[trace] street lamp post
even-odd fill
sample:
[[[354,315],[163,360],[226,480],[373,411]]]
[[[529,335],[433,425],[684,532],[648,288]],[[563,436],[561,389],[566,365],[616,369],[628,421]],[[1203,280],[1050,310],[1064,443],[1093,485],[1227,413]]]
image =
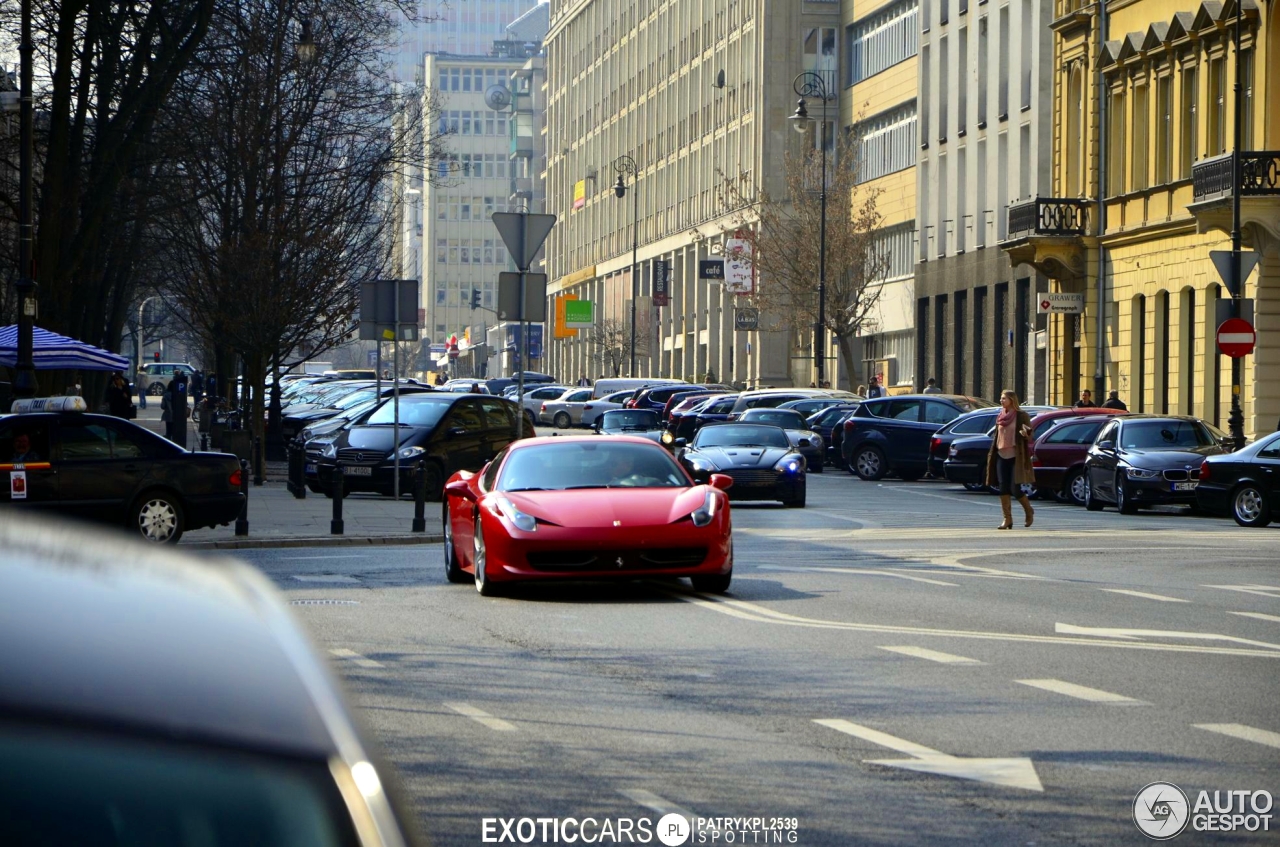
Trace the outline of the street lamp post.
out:
[[[638,176],[638,169],[635,160],[629,155],[624,154],[614,161],[613,166],[618,175],[614,187],[615,196],[620,199],[626,196],[628,188],[624,177],[630,175],[633,181],[631,188],[633,200],[633,245],[631,269],[632,296],[630,309],[629,376],[636,377],[636,305],[639,294],[637,259],[638,245],[638,192],[634,183]]]
[[[144,312],[147,303],[154,299],[158,299],[159,295],[151,295],[144,299],[139,306],[138,313],[138,332],[137,355],[137,369],[141,371],[144,361],[143,348],[145,344],[145,335]]]
[[[19,214],[19,273],[15,285],[18,309],[18,332],[13,393],[16,398],[32,398],[36,393],[33,354],[33,337],[36,314],[35,283],[31,275],[33,260],[33,56],[31,0],[21,0],[20,21],[20,88],[19,113],[20,135]]]
[[[822,118],[817,138],[821,151],[820,221],[820,264],[818,296],[818,316],[813,328],[814,334],[813,344],[818,386],[822,386],[825,381],[826,347],[825,309],[826,289],[826,242],[827,116],[827,104],[835,98],[835,92],[828,89],[827,81],[823,75],[815,72],[805,72],[798,75],[793,82],[793,89],[799,97],[795,113],[789,118],[797,132],[804,133],[812,126],[813,118],[807,113],[806,98],[815,97],[822,101]]]

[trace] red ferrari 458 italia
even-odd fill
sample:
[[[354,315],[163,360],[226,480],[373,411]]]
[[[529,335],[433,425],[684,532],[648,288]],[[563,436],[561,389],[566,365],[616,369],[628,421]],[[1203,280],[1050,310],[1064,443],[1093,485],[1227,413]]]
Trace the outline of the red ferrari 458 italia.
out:
[[[633,579],[656,576],[690,578],[695,589],[710,592],[726,592],[732,577],[731,515],[726,489],[733,483],[729,476],[712,474],[708,484],[696,484],[666,449],[651,441],[631,436],[536,437],[512,443],[478,473],[459,471],[446,482],[443,507],[445,572],[451,583],[473,579],[479,594],[490,597],[512,582],[557,579]]]

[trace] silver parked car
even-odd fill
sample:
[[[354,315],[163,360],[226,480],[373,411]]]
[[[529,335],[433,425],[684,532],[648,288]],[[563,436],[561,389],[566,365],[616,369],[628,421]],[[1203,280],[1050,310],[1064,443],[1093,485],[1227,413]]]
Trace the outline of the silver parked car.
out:
[[[579,424],[585,427],[594,427],[600,416],[605,412],[610,410],[624,408],[624,402],[634,394],[634,389],[627,388],[607,395],[600,399],[593,399],[584,404]]]
[[[583,409],[592,399],[592,389],[579,387],[566,390],[559,398],[543,401],[540,406],[537,417],[539,423],[550,424],[562,429],[581,424]]]

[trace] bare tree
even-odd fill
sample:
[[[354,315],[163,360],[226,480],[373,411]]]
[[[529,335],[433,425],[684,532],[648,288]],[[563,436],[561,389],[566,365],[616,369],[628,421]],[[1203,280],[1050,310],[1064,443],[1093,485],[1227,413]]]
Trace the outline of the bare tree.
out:
[[[399,109],[421,122],[423,110],[403,108],[418,101],[417,92],[396,92],[381,57],[395,32],[391,1],[335,0],[308,22],[318,47],[315,61],[303,62],[295,53],[301,22],[312,6],[299,0],[243,0],[217,6],[204,50],[176,87],[177,102],[163,128],[168,160],[164,172],[168,192],[183,201],[172,206],[153,229],[154,249],[163,252],[171,270],[169,289],[214,354],[218,373],[229,374],[238,355],[252,388],[246,419],[261,436],[265,376],[345,342],[352,333],[360,283],[380,277],[389,244],[384,181],[397,161],[422,157],[409,131],[392,132],[392,117]]]
[[[586,340],[590,350],[589,356],[592,360],[601,362],[604,367],[611,370],[614,377],[618,377],[624,364],[630,362],[631,334],[629,322],[617,319],[604,319],[587,332]],[[637,333],[635,352],[637,357],[648,356],[648,345],[646,336]]]
[[[721,201],[738,210],[738,224],[750,249],[750,260],[757,272],[757,287],[750,299],[773,329],[790,328],[798,333],[799,347],[810,350],[812,331],[819,319],[820,252],[818,246],[820,223],[821,150],[814,148],[798,155],[787,153],[783,163],[786,197],[774,197],[762,189],[753,200],[737,179],[723,179]],[[845,137],[827,164],[826,279],[825,327],[836,339],[844,375],[851,380],[856,371],[854,342],[861,333],[874,330],[873,314],[890,261],[879,237],[883,219],[876,206],[880,190],[858,181],[857,144]]]

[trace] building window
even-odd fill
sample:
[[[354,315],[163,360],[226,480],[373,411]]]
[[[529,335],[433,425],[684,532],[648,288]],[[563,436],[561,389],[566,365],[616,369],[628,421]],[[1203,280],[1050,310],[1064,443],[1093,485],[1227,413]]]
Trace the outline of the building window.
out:
[[[1242,137],[1242,150],[1253,150],[1255,145],[1253,130],[1254,112],[1254,52],[1251,48],[1240,55],[1243,93]]]
[[[939,121],[937,129],[939,142],[945,142],[949,134],[948,105],[949,98],[947,97],[942,85],[943,79],[950,73],[949,58],[949,44],[947,35],[943,34],[939,40],[939,90],[938,107]]]
[[[958,79],[957,136],[964,136],[967,132],[968,83],[971,78],[968,67],[968,27],[960,27],[958,35],[958,66],[957,75]]]
[[[918,50],[918,8],[916,0],[895,4],[855,23],[847,28],[848,54],[846,85],[852,85],[869,78],[917,54]]]
[[[1004,6],[999,9],[998,32],[999,45],[998,60],[998,118],[1003,120],[1008,118],[1008,81],[1009,59],[1009,13],[1008,6]]]
[[[1221,57],[1209,61],[1209,92],[1210,102],[1207,153],[1212,156],[1226,151],[1226,111],[1227,105],[1225,63],[1225,58]]]
[[[988,18],[984,16],[979,19],[978,30],[978,79],[977,105],[978,111],[977,118],[979,130],[987,125],[988,118],[987,106],[988,100],[988,80],[986,71],[987,67],[989,50],[988,43]]]
[[[855,165],[858,169],[857,181],[861,183],[914,166],[916,162],[918,145],[917,128],[917,109],[916,100],[907,103],[857,124],[853,130],[858,141],[858,156]]]
[[[831,27],[806,29],[803,45],[804,57],[804,71],[817,73],[821,75],[828,91],[835,92],[837,84],[836,28]]]
[[[1166,74],[1157,79],[1156,129],[1156,184],[1169,184],[1172,180],[1173,138],[1172,115],[1172,75]]]
[[[1142,84],[1134,87],[1133,94],[1132,115],[1133,137],[1132,149],[1133,153],[1132,180],[1134,190],[1141,190],[1148,187],[1148,120],[1148,85]]]
[[[1021,107],[1024,111],[1030,109],[1032,104],[1033,57],[1036,53],[1033,37],[1033,22],[1034,14],[1032,0],[1023,0],[1020,6],[1022,44],[1020,53],[1021,69]]]
[[[1190,179],[1192,166],[1198,154],[1198,112],[1196,70],[1193,65],[1184,69],[1182,73],[1181,110],[1181,178]]]
[[[910,277],[914,272],[913,241],[916,223],[912,221],[879,230],[875,233],[872,249],[878,260],[873,267],[883,272],[883,280],[890,281]]]
[[[1107,158],[1108,180],[1108,196],[1115,196],[1123,194],[1125,190],[1125,108],[1123,90],[1113,90],[1110,95],[1109,111],[1107,117],[1109,126]]]
[[[1068,87],[1066,147],[1067,183],[1070,197],[1083,197],[1085,192],[1083,181],[1084,164],[1083,121],[1084,114],[1083,71],[1077,66],[1070,71]]]

